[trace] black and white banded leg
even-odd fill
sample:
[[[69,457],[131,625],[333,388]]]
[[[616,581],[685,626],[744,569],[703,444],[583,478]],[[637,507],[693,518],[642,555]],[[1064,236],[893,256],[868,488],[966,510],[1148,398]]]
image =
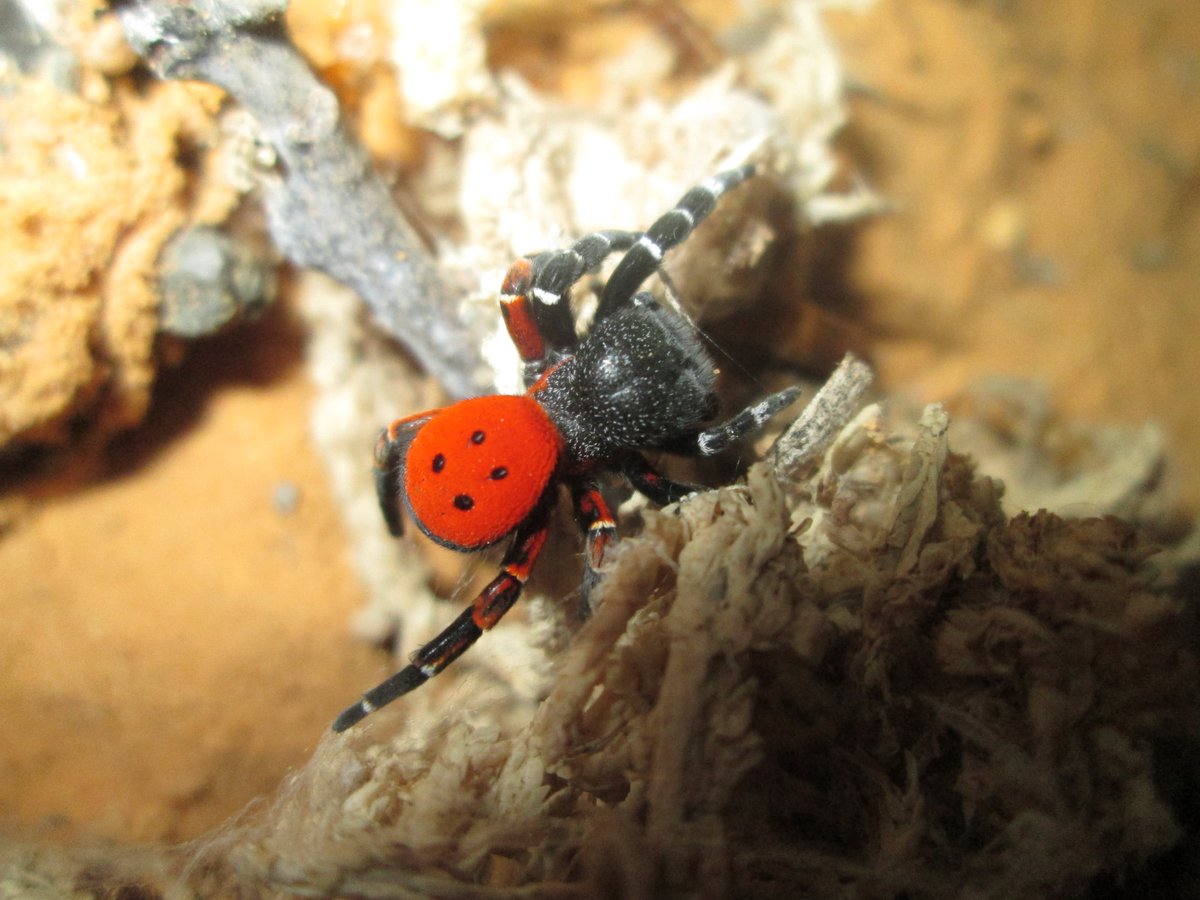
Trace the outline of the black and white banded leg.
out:
[[[570,289],[585,275],[597,269],[606,257],[614,252],[626,251],[636,243],[642,233],[617,230],[593,232],[576,241],[570,248],[543,252],[519,259],[510,268],[501,290],[501,306],[507,325],[525,365],[526,387],[530,386],[544,370],[572,351],[577,344],[574,316],[570,304]]]
[[[715,455],[727,449],[744,436],[758,430],[771,418],[795,401],[801,393],[801,389],[797,387],[790,387],[767,397],[755,404],[743,410],[722,424],[700,432],[696,437],[691,452],[704,456]]]
[[[577,240],[570,248],[543,252],[530,257],[533,267],[533,284],[531,293],[534,300],[546,306],[555,306],[565,298],[571,287],[587,273],[595,271],[612,252],[626,251],[633,247],[642,235],[638,232],[615,230],[605,230],[591,233]]]
[[[618,264],[605,286],[596,316],[597,321],[612,313],[630,300],[643,282],[658,269],[666,253],[687,238],[699,223],[711,213],[721,195],[752,176],[756,169],[752,163],[716,174],[686,192],[675,207],[656,220],[633,244]]]
[[[532,284],[529,292],[547,340],[553,346],[574,346],[574,321],[569,302],[570,289],[585,275],[596,270],[611,253],[629,250],[641,236],[640,232],[609,230],[595,232],[580,238],[570,248],[540,253],[530,258],[534,268]]]
[[[500,572],[462,613],[436,637],[413,653],[410,664],[364,694],[360,700],[344,710],[333,723],[334,732],[345,731],[371,713],[415,689],[437,675],[472,646],[484,633],[492,628],[518,600],[534,564],[544,545],[549,528],[549,506],[545,505],[517,530],[514,542],[502,560]]]

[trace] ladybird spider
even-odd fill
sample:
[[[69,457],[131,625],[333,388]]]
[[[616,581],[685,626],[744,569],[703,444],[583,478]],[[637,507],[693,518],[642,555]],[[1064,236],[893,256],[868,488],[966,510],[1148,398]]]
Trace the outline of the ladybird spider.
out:
[[[504,322],[524,364],[526,394],[480,397],[399,419],[382,431],[375,450],[377,491],[384,517],[393,536],[402,533],[401,505],[426,536],[456,551],[474,551],[514,536],[499,573],[443,632],[417,650],[409,664],[337,716],[333,731],[345,731],[373,711],[422,685],[461,655],[514,605],[544,544],[560,483],[568,487],[585,540],[583,607],[608,549],[617,540],[616,524],[597,484],[602,473],[615,471],[656,504],[667,505],[700,488],[668,480],[653,468],[640,451],[706,456],[720,452],[788,406],[800,393],[796,387],[774,393],[715,427],[703,428],[717,413],[714,366],[690,324],[637,289],[659,266],[666,252],[687,238],[723,193],[753,175],[751,164],[715,175],[694,188],[644,232],[606,231],[586,235],[568,249],[545,252],[515,261],[500,288]],[[569,300],[570,288],[614,251],[626,251],[603,288],[590,331],[577,341]]]

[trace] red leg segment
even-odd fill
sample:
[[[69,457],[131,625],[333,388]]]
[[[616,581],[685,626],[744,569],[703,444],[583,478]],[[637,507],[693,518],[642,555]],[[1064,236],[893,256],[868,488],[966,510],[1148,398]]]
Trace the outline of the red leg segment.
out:
[[[537,321],[529,294],[534,278],[533,263],[528,259],[520,259],[513,263],[506,275],[501,288],[501,311],[507,330],[523,362],[536,363],[546,357],[546,344]]]
[[[618,539],[615,519],[595,482],[588,481],[574,488],[573,495],[577,519],[585,533],[585,560],[581,599],[581,610],[587,617],[591,613],[590,592],[600,580],[599,572],[607,551]]]

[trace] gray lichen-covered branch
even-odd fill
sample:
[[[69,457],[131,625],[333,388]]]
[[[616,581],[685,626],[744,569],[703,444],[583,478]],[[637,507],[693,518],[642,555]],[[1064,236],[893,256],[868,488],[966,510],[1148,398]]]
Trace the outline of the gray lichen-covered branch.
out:
[[[857,411],[859,402],[874,378],[871,368],[852,354],[848,353],[799,416],[777,442],[772,452],[775,469],[784,477],[792,476],[803,464],[818,460]]]
[[[369,306],[376,320],[455,396],[469,396],[487,387],[479,351],[457,319],[457,303],[411,227],[404,220],[363,149],[345,132],[335,96],[318,81],[282,29],[283,0],[207,0],[186,4],[157,0],[130,0],[117,7],[128,40],[161,78],[205,80],[224,89],[257,119],[262,132],[277,154],[279,174],[266,180],[264,198],[273,240],[293,263],[322,271],[356,290]]]

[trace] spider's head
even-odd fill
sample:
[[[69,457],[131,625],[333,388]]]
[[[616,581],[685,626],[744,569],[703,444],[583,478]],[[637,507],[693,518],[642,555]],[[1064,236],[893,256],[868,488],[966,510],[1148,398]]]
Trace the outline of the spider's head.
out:
[[[406,453],[403,469],[403,492],[407,509],[422,531],[435,541],[456,550],[475,550],[494,543],[519,526],[535,509],[554,479],[563,447],[562,436],[540,405],[528,396],[495,395],[466,400],[434,412],[417,430]]]

